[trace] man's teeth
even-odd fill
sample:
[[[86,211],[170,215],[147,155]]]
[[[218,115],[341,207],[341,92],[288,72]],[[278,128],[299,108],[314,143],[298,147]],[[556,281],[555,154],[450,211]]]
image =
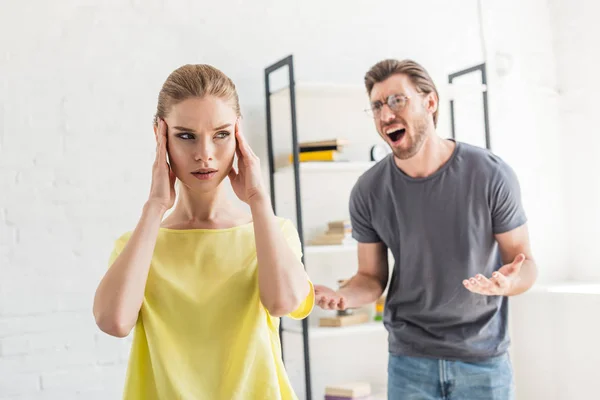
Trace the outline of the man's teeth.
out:
[[[406,129],[404,128],[391,128],[387,130],[386,129],[386,134],[388,134],[398,131],[403,131]]]

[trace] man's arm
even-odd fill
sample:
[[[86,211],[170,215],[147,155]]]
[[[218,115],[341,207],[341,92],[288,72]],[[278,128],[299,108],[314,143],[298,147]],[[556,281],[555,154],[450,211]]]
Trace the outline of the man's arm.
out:
[[[340,290],[336,291],[321,285],[315,285],[316,303],[323,309],[343,310],[347,308],[357,308],[374,302],[381,296],[387,285],[388,277],[388,268],[387,247],[381,242],[375,243],[358,243],[358,271]]]
[[[537,279],[538,271],[536,264],[531,251],[527,224],[524,224],[519,227],[507,232],[495,235],[504,265],[498,271],[493,273],[491,278],[489,279],[480,274],[463,282],[466,288],[473,292],[488,295],[516,296],[523,293],[530,289]]]

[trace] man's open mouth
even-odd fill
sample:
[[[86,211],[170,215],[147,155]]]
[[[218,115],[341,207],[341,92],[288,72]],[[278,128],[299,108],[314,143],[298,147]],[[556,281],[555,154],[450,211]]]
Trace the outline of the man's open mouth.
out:
[[[387,133],[387,135],[393,143],[401,139],[404,135],[406,131],[405,128],[403,128],[401,129],[395,130]]]

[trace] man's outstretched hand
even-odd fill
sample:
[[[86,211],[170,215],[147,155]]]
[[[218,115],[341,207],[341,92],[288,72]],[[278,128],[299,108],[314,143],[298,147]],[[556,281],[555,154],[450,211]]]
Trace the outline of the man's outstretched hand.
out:
[[[512,292],[520,279],[519,274],[522,266],[526,258],[524,254],[518,254],[512,263],[503,265],[499,270],[493,273],[489,279],[480,274],[463,281],[463,285],[472,292],[484,295],[497,296],[505,296]]]
[[[314,285],[315,293],[315,301],[317,305],[323,309],[328,310],[346,310],[346,298],[333,290],[325,286],[321,285]]]

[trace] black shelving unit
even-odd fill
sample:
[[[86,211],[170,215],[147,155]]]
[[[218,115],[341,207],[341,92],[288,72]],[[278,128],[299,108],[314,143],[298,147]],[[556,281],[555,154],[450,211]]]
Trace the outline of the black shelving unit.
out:
[[[291,55],[267,67],[264,71],[266,106],[266,115],[268,158],[271,202],[275,213],[276,213],[275,182],[275,159],[273,141],[273,135],[271,117],[271,94],[270,77],[274,72],[286,67],[288,68],[288,84],[290,96],[291,114],[291,119],[293,166],[295,186],[295,200],[297,227],[301,243],[302,257],[302,261],[304,264],[304,239],[302,217],[300,175],[298,135],[297,131],[296,110],[296,99],[293,60],[293,56]],[[302,319],[302,334],[304,358],[305,388],[305,395],[307,400],[312,400],[309,348],[308,325],[308,318]],[[282,357],[285,360],[283,352],[283,326],[280,322],[279,333],[281,343]]]
[[[448,76],[448,83],[452,84],[454,79],[469,74],[480,72],[482,85],[487,85],[486,63],[482,63],[463,70],[458,71],[453,73]],[[487,88],[482,92],[483,100],[482,98],[483,104],[484,122],[485,136],[486,148],[491,151],[491,142],[489,124],[488,97]],[[450,99],[450,110],[451,128],[452,138],[456,140],[455,123],[454,100]]]

